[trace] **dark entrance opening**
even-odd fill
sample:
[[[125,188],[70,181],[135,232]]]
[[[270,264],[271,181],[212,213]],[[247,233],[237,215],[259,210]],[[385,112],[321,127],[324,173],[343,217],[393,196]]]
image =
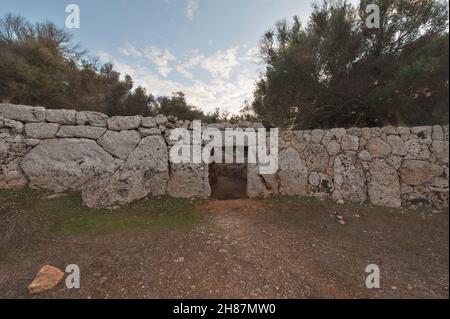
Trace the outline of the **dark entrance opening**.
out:
[[[209,180],[211,188],[211,199],[225,200],[238,199],[247,197],[247,164],[216,164],[214,163],[209,165]]]

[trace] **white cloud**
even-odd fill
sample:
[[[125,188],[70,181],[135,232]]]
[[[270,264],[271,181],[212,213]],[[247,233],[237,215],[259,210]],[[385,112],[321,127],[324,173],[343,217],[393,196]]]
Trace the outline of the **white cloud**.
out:
[[[253,63],[259,63],[260,61],[259,55],[260,51],[258,46],[251,48],[247,51],[242,59],[245,61],[249,61]]]
[[[195,12],[198,10],[198,0],[189,0],[186,9],[186,13],[185,11],[186,16],[189,20],[193,20]]]
[[[231,48],[223,52],[219,51],[212,56],[206,58],[201,61],[201,66],[206,70],[214,77],[219,77],[223,79],[229,79],[231,71],[240,64],[237,58],[237,53],[238,47],[234,47],[236,48]]]
[[[172,69],[168,66],[170,61],[175,61],[176,59],[174,55],[167,49],[162,50],[156,47],[148,47],[145,51],[144,56],[156,65],[160,74],[165,77],[167,77],[169,73],[170,73]]]
[[[143,56],[141,52],[133,46],[129,44],[127,46],[118,48],[119,53],[120,53],[126,56],[137,57],[141,57]]]
[[[244,101],[252,98],[252,95],[256,74],[245,67],[247,57],[249,56],[248,51],[239,56],[239,47],[234,47],[226,50],[218,51],[211,55],[206,56],[197,50],[193,51],[186,59],[177,59],[169,50],[150,47],[144,49],[132,48],[126,45],[125,49],[117,50],[126,56],[143,57],[130,64],[125,63],[119,59],[114,59],[106,52],[97,53],[103,62],[109,61],[113,63],[116,70],[122,73],[122,77],[128,73],[133,79],[135,84],[146,88],[148,92],[154,95],[170,95],[174,92],[181,91],[185,93],[188,103],[199,107],[206,112],[212,112],[217,106],[223,111],[228,111],[232,113],[238,113]],[[172,67],[189,81],[176,81],[167,77]],[[201,69],[205,70],[210,74],[210,78],[197,78],[195,73]],[[156,67],[155,71],[150,70],[151,66],[145,61],[151,61]],[[236,68],[241,64],[240,60],[244,64],[241,69]]]

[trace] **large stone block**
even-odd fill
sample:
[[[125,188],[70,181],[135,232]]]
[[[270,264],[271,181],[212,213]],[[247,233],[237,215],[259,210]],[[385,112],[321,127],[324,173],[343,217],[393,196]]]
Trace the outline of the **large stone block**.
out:
[[[109,153],[125,161],[130,154],[135,148],[138,144],[140,140],[140,134],[136,131],[123,131],[119,132],[113,131],[107,131],[102,137],[98,139],[98,143],[105,150]]]
[[[0,129],[2,128],[6,128],[12,131],[13,134],[22,134],[24,130],[24,125],[22,122],[14,120],[8,119],[9,118],[0,117]]]
[[[368,192],[371,203],[378,206],[395,207],[401,207],[401,195],[399,177],[397,171],[382,160],[376,160],[370,164],[369,173],[370,171],[370,181],[368,185]]]
[[[356,157],[348,153],[342,153],[335,158],[334,165],[334,174],[335,188],[341,193],[345,200],[352,202],[365,202],[367,195],[366,178],[361,165],[357,162]]]
[[[432,164],[428,162],[416,160],[405,160],[402,165],[400,169],[401,183],[407,185],[416,186],[421,185],[425,183],[430,182],[436,177],[443,175],[444,171],[442,167],[438,165]]]
[[[436,156],[439,162],[444,165],[448,165],[449,163],[449,143],[448,141],[444,141],[436,140],[438,141],[433,141],[432,147],[432,151]]]
[[[27,123],[25,126],[25,130],[27,137],[28,137],[36,139],[45,139],[54,138],[56,135],[59,129],[60,125],[55,123]]]
[[[30,183],[31,187],[51,190],[56,192],[73,191],[81,190],[86,184],[94,180],[103,178],[104,174],[113,173],[117,167],[112,156],[102,149],[95,141],[86,139],[52,139],[43,141],[28,153],[21,162],[21,166]]]
[[[89,111],[82,111],[76,113],[76,124],[79,125],[86,125],[100,127],[107,127],[107,124],[108,116],[104,114],[99,112]]]
[[[117,131],[138,129],[141,124],[141,121],[142,117],[140,116],[114,116],[116,117],[112,117],[107,121],[109,130]]]
[[[305,163],[310,171],[324,172],[327,167],[329,159],[329,155],[326,148],[322,145],[313,143],[308,146],[304,152]]]
[[[83,126],[79,125],[81,126],[61,126],[57,134],[57,137],[66,138],[74,137],[75,138],[82,138],[95,139],[95,140],[99,138],[106,132],[106,128],[101,127],[89,126]]]
[[[167,194],[173,197],[180,198],[208,198],[211,194],[211,190],[209,182],[209,166],[203,163],[199,164],[177,164],[170,162],[170,178],[167,190]]]
[[[76,124],[76,111],[74,110],[57,109],[55,110],[47,110],[46,113],[46,118],[47,122],[49,122],[67,125],[72,125]]]
[[[167,146],[162,136],[151,136],[141,140],[136,149],[131,153],[126,162],[122,165],[118,171],[111,175],[95,181],[83,190],[82,195],[84,205],[92,208],[121,206],[146,197],[162,195],[166,194],[167,184],[169,179],[168,158]]]
[[[46,110],[42,107],[35,107],[22,105],[0,104],[0,115],[6,118],[23,122],[40,122],[45,120],[45,116]]]
[[[279,153],[279,168],[280,170],[278,174],[280,184],[279,189],[280,194],[290,196],[294,195],[305,196],[307,195],[308,187],[308,169],[304,161],[300,159],[299,153],[292,148],[287,148],[289,149],[284,150]]]

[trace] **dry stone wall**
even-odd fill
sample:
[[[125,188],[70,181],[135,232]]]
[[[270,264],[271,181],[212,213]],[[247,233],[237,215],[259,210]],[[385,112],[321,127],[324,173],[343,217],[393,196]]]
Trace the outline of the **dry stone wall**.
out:
[[[279,139],[279,170],[277,174],[266,176],[258,175],[258,168],[253,166],[249,171],[248,182],[250,186],[248,190],[250,197],[277,195],[289,195],[312,196],[347,202],[369,202],[375,205],[391,207],[416,207],[423,206],[435,208],[448,207],[449,187],[449,139],[448,126],[361,128],[281,132]]]
[[[207,164],[172,164],[168,156],[172,143],[168,138],[171,130],[180,127],[191,129],[192,124],[188,121],[179,121],[175,118],[161,115],[154,117],[129,116],[125,117],[109,117],[97,112],[66,110],[53,110],[36,107],[0,104],[0,188],[19,188],[27,186],[59,193],[74,191],[81,192],[84,204],[90,207],[116,207],[144,198],[166,194],[175,197],[190,198],[194,197],[207,198],[211,195]],[[247,192],[249,197],[286,196],[293,195],[310,196],[347,202],[368,202],[376,205],[392,207],[415,207],[424,206],[436,208],[448,207],[449,149],[448,126],[362,128],[279,132],[279,171],[271,175],[260,175],[257,165],[249,163],[247,171]],[[258,129],[262,124],[242,122],[238,125],[224,124],[213,124],[209,126],[220,129],[240,127]]]

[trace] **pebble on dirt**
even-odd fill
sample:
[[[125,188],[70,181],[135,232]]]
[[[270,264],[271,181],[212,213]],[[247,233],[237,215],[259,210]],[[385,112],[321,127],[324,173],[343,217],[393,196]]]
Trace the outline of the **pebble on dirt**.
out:
[[[64,277],[64,272],[58,268],[49,265],[45,265],[45,266],[41,268],[31,283],[28,287],[28,292],[31,294],[36,294],[44,292],[52,289],[59,285],[62,281]]]

